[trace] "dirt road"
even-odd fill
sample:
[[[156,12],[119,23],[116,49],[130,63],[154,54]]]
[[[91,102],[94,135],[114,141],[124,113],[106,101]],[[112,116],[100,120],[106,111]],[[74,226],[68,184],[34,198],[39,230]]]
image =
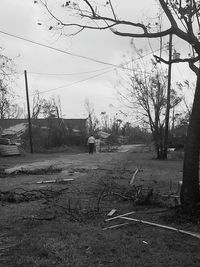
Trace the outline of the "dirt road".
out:
[[[170,182],[176,187],[179,180],[181,180],[181,173],[182,165],[181,161],[168,161],[159,162],[155,160],[152,160],[153,154],[147,152],[148,148],[143,145],[129,145],[127,146],[121,146],[117,152],[107,153],[95,153],[92,155],[87,153],[75,154],[66,154],[62,153],[56,154],[28,154],[27,156],[4,158],[0,158],[0,163],[2,167],[4,167],[7,176],[0,179],[0,186],[1,190],[8,190],[23,186],[31,186],[33,189],[33,185],[40,181],[46,180],[65,179],[72,179],[76,180],[80,179],[89,171],[94,170],[98,170],[106,168],[111,170],[120,169],[124,170],[128,168],[129,172],[134,172],[137,167],[140,171],[137,180],[138,182],[147,183],[149,184],[149,181],[160,188],[169,190]]]
[[[133,150],[135,146],[121,146],[120,151],[112,153],[101,153],[87,154],[89,153],[71,154],[71,155],[62,153],[58,154],[48,154],[44,155],[40,154],[37,155],[35,154],[22,157],[8,158],[1,158],[0,161],[2,166],[4,166],[7,177],[0,178],[0,186],[1,190],[9,190],[17,187],[28,186],[32,185],[42,180],[69,179],[69,178],[78,179],[82,177],[87,171],[102,168],[106,166],[110,168],[116,168],[112,165],[119,165],[126,156],[123,152],[127,152]]]

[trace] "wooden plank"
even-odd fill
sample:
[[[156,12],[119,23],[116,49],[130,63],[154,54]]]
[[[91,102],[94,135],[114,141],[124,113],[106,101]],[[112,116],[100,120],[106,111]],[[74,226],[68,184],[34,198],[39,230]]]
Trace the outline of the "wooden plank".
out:
[[[135,213],[135,211],[133,211],[128,213],[127,213],[116,216],[105,220],[105,221],[109,221],[120,218],[124,216],[129,215]]]
[[[116,209],[112,209],[107,215],[108,216],[112,216],[116,211]]]
[[[132,186],[133,185],[136,178],[137,172],[138,174],[139,169],[136,169],[136,170],[133,175],[130,181],[130,185]]]
[[[137,222],[144,224],[153,226],[169,230],[174,231],[176,232],[185,234],[200,239],[200,233],[196,233],[188,231],[181,230],[177,228],[168,226],[155,223],[142,220],[126,217],[121,217],[119,218],[127,220]]]
[[[60,183],[72,181],[75,179],[71,178],[68,178],[70,179],[58,179],[48,180],[35,182],[38,184],[53,183]]]
[[[135,222],[126,222],[128,223],[123,223],[111,226],[103,228],[103,230],[105,230],[117,228],[127,225],[129,225]]]
[[[15,145],[0,145],[0,154],[3,156],[19,155],[20,155],[20,153],[18,147]]]

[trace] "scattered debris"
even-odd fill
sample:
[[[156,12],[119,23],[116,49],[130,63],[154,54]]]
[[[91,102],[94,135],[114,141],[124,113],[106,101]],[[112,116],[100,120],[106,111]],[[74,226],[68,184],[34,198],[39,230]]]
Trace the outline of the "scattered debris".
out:
[[[41,181],[35,182],[38,184],[53,183],[62,183],[71,181],[75,180],[73,178],[69,178],[67,179],[55,179],[51,180]]]
[[[134,222],[126,222],[128,223],[123,223],[111,226],[104,228],[102,229],[105,230],[112,229],[120,227],[126,225],[132,224]]]
[[[189,232],[191,231],[186,231],[173,227],[168,226],[155,223],[142,220],[132,218],[123,216],[124,215],[120,215],[120,217],[118,217],[118,218],[127,220],[135,222],[138,222],[144,224],[153,226],[169,230],[184,234],[195,237],[199,239],[200,239],[200,235],[199,233]],[[110,219],[115,219],[113,218],[112,218]]]
[[[107,215],[108,216],[112,216],[116,211],[116,209],[112,209]]]
[[[122,195],[118,195],[124,200],[129,200],[133,201],[133,203],[137,205],[152,204],[155,200],[156,194],[153,193],[153,188],[143,188],[142,184],[137,186],[133,185],[130,190],[129,190]]]
[[[133,175],[130,181],[130,185],[132,186],[136,178],[136,176],[139,171],[139,169],[136,169],[136,170]]]
[[[105,220],[106,221],[110,221],[115,219],[120,218],[124,216],[129,215],[135,213],[135,211],[134,211],[127,213],[113,217]]]
[[[18,145],[12,144],[8,144],[4,145],[0,145],[0,155],[3,156],[13,156],[20,155],[20,152],[17,146]]]

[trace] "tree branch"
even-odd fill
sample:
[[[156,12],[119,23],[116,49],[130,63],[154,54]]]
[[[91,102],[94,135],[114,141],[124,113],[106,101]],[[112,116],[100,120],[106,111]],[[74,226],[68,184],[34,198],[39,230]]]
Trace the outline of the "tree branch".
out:
[[[166,15],[170,22],[173,28],[178,28],[177,24],[172,14],[171,13],[171,12],[168,7],[167,3],[163,0],[159,0],[159,2]]]
[[[171,28],[166,30],[165,31],[153,33],[148,33],[146,30],[146,32],[142,34],[126,32],[120,32],[114,29],[111,29],[112,32],[117,35],[126,37],[141,38],[154,38],[163,37],[169,35],[171,33],[173,33],[173,29]]]
[[[85,0],[83,0],[89,7],[92,13],[94,18],[96,17],[96,13],[94,9],[90,3],[89,1]]]
[[[175,63],[181,63],[188,62],[190,68],[194,73],[195,71],[195,73],[197,76],[199,72],[199,68],[198,67],[194,65],[194,63],[200,60],[200,56],[198,56],[194,58],[177,59],[176,59],[169,61],[165,60],[162,58],[155,55],[154,56],[157,62],[162,62],[166,64]]]
[[[109,0],[109,2],[113,15],[115,20],[117,20],[117,18],[112,4],[111,0]]]
[[[199,73],[199,68],[198,67],[193,64],[195,63],[189,62],[189,66],[192,71],[195,72],[196,75],[200,74]]]
[[[193,58],[189,58],[179,59],[181,58],[177,59],[174,59],[170,61],[164,59],[158,56],[154,55],[154,57],[158,63],[161,62],[162,62],[166,64],[179,63],[183,62],[182,63],[186,62],[190,63],[194,63],[193,64],[199,60],[200,60],[200,56],[198,56]]]

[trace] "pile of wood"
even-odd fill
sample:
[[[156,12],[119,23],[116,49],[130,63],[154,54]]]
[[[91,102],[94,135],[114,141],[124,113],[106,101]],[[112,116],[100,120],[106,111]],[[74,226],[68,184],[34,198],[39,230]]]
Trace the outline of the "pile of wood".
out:
[[[11,143],[10,139],[6,138],[0,138],[0,155],[3,156],[9,156],[20,155],[20,152],[17,146],[17,145]]]

